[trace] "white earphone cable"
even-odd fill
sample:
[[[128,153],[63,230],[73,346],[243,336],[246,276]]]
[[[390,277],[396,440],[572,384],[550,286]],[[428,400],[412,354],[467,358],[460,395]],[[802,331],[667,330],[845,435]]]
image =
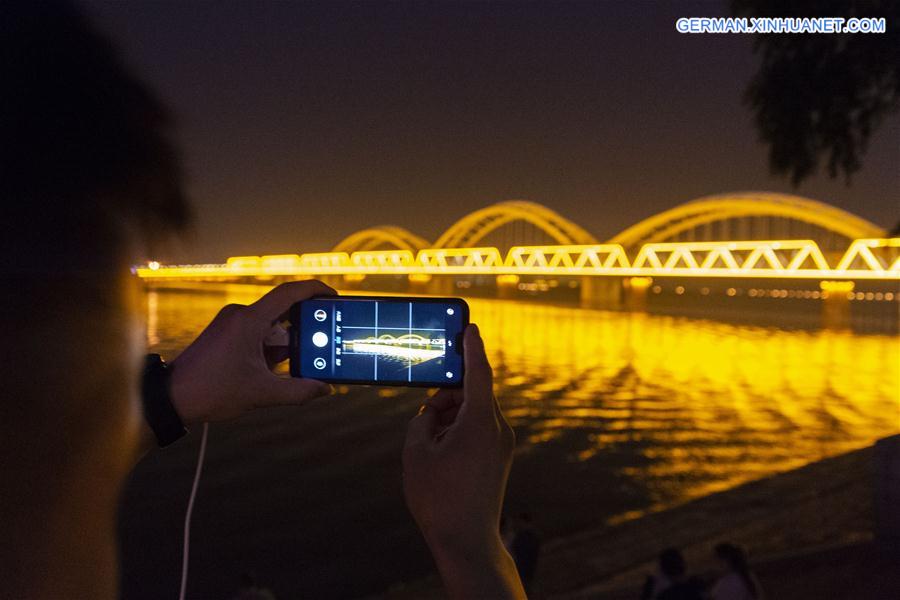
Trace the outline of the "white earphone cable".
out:
[[[188,571],[190,539],[190,526],[192,513],[204,462],[208,432],[208,423],[204,423],[200,445],[199,454],[191,491],[185,517],[183,539],[183,555],[181,581],[180,587],[179,600],[185,600]]]

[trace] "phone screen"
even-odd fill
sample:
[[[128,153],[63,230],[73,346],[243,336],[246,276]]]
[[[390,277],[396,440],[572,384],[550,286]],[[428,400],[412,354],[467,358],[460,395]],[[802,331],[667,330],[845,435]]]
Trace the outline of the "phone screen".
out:
[[[462,385],[463,375],[462,333],[468,323],[469,311],[465,300],[454,298],[364,297],[317,297],[297,303],[291,311],[291,375],[335,382],[437,387],[457,387]]]

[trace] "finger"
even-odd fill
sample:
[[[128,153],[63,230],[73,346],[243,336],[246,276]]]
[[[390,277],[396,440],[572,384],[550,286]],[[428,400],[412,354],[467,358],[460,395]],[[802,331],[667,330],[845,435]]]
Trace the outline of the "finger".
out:
[[[248,307],[252,312],[271,322],[276,320],[283,316],[295,302],[304,300],[316,295],[337,295],[336,291],[332,288],[317,280],[307,280],[280,284]]]
[[[332,387],[327,383],[312,379],[279,377],[272,375],[269,380],[265,393],[260,401],[256,403],[256,407],[280,405],[298,405],[315,398],[332,394]]]
[[[511,427],[502,410],[495,396],[494,399],[494,407],[495,417],[498,423]]]
[[[288,330],[280,323],[276,323],[263,341],[264,347],[288,347],[290,342]]]
[[[438,429],[444,430],[454,423],[463,400],[462,390],[456,389],[442,389],[426,400],[426,404],[436,409],[438,414],[437,419]]]
[[[279,363],[283,362],[289,358],[289,348],[282,346],[264,346],[263,351],[267,366],[271,370]]]
[[[437,423],[437,410],[431,407],[426,404],[421,407],[419,414],[412,419],[408,426],[405,441],[405,446],[424,445],[431,443],[433,441],[435,430]]]
[[[438,425],[444,428],[448,428],[456,423],[459,411],[459,406],[454,406],[438,414]]]
[[[426,404],[440,411],[447,410],[462,403],[463,397],[460,389],[445,389],[440,390],[426,400]]]
[[[494,419],[494,407],[492,373],[491,367],[486,356],[484,345],[476,324],[470,324],[465,331],[463,340],[465,372],[463,385],[464,401],[459,413],[460,419],[472,419],[484,422],[488,422]]]

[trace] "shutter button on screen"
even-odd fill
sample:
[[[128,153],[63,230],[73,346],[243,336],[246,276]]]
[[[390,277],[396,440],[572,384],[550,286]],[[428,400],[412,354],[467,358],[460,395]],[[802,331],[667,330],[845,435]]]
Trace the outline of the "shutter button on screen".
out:
[[[320,348],[325,347],[328,343],[328,337],[326,333],[320,331],[313,334],[312,341],[314,345]]]

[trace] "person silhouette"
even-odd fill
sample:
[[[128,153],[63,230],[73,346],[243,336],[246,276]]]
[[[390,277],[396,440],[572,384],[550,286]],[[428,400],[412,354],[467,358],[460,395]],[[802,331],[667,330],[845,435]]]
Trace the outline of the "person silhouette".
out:
[[[714,547],[714,553],[721,563],[725,572],[715,583],[712,590],[712,596],[714,600],[759,600],[764,597],[762,588],[758,580],[749,568],[747,554],[741,547],[731,543],[720,543]]]
[[[641,595],[641,600],[704,600],[704,588],[699,579],[687,575],[686,561],[680,551],[675,548],[667,548],[662,551],[658,558],[657,573],[647,577]]]
[[[294,303],[317,294],[336,293],[319,281],[298,281],[277,286],[251,305],[228,305],[167,369],[157,369],[153,399],[140,392],[148,377],[142,331],[141,288],[128,269],[141,256],[188,228],[192,213],[184,191],[181,163],[171,136],[171,120],[162,102],[125,68],[111,44],[95,30],[74,5],[58,0],[0,2],[0,76],[6,91],[0,114],[0,225],[0,265],[3,342],[0,456],[4,484],[0,490],[0,526],[5,535],[0,558],[3,569],[0,598],[59,599],[117,597],[116,514],[122,482],[156,431],[139,415],[151,400],[166,410],[167,420],[188,427],[237,417],[258,407],[300,404],[331,392],[329,385],[310,379],[281,377],[272,371],[261,348],[272,327]],[[478,328],[470,324],[462,339],[466,371],[463,389],[438,391],[409,423],[403,457],[404,498],[435,559],[451,597],[525,598],[524,590],[499,536],[499,517],[516,439],[494,396],[492,372]]]

